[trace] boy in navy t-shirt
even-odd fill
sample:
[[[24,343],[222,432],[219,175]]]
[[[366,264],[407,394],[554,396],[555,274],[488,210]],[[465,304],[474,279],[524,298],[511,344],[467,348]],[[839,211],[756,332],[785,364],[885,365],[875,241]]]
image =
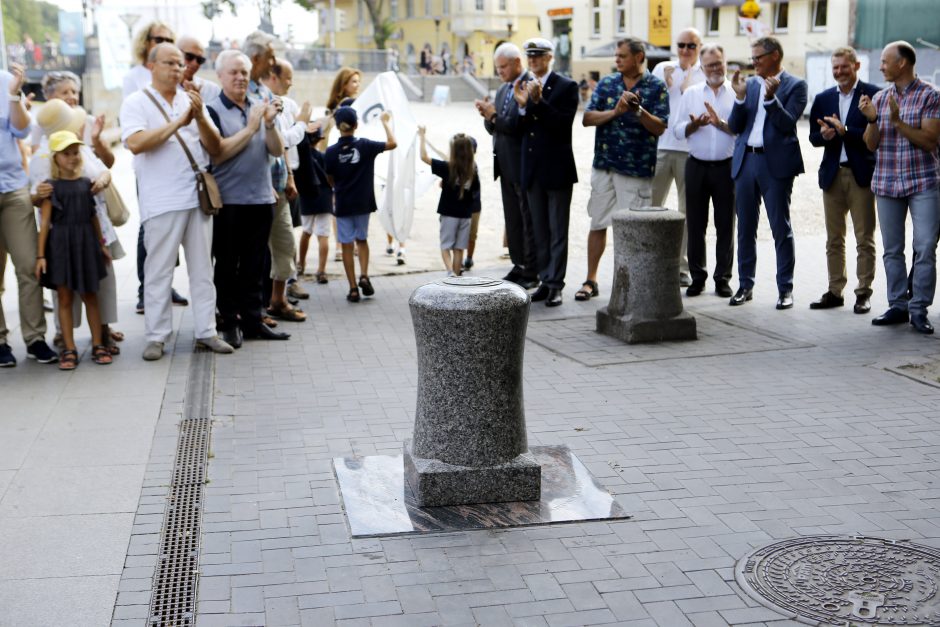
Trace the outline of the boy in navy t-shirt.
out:
[[[374,191],[374,160],[382,151],[395,149],[397,144],[390,126],[391,113],[385,110],[380,117],[387,139],[384,143],[353,136],[358,125],[358,115],[352,107],[341,106],[334,112],[333,117],[341,135],[340,139],[326,150],[325,157],[325,169],[334,191],[334,211],[337,223],[338,239],[342,247],[343,263],[350,289],[346,299],[350,302],[360,302],[360,287],[363,295],[370,296],[375,293],[368,276],[369,247],[367,241],[369,215],[377,209]],[[355,274],[353,247],[354,242],[357,249],[361,273],[357,286]]]

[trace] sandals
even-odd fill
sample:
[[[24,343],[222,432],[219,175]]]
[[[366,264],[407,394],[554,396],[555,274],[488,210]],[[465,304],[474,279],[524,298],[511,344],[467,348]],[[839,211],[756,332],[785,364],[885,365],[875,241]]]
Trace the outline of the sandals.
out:
[[[271,316],[285,321],[296,322],[301,322],[306,321],[307,317],[303,311],[286,304],[279,307],[269,307],[266,312]]]
[[[319,284],[327,284],[328,282],[327,274],[324,272],[317,272],[315,275],[316,282]]]
[[[263,315],[261,320],[263,324],[264,324],[270,328],[276,328],[278,324],[272,317],[267,315]]]
[[[112,354],[108,346],[102,344],[98,345],[95,345],[92,350],[92,359],[96,364],[103,365],[108,365],[112,363]]]
[[[349,291],[346,297],[347,302],[355,303],[360,302],[361,299],[359,291],[356,287],[349,290]]]
[[[59,362],[58,367],[60,370],[67,371],[73,370],[77,367],[78,361],[78,355],[77,350],[67,349],[62,351],[59,357]]]
[[[367,276],[361,276],[358,285],[361,290],[364,296],[373,296],[375,292],[370,280]]]
[[[597,282],[592,280],[587,280],[582,284],[582,288],[575,293],[575,301],[586,301],[594,297],[598,296],[599,292]]]
[[[120,347],[112,341],[108,341],[105,345],[108,349],[109,353],[113,356],[120,355],[121,351]]]
[[[114,342],[119,342],[124,341],[125,337],[124,333],[113,329],[109,330],[111,340],[116,341]]]

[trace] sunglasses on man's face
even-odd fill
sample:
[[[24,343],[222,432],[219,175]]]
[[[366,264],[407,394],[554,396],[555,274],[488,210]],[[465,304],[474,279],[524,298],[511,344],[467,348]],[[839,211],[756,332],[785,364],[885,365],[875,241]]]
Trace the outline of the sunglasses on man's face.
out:
[[[184,56],[186,63],[195,61],[201,66],[207,61],[206,57],[202,56],[192,53],[188,52],[184,52]]]
[[[148,40],[152,41],[157,44],[168,43],[173,43],[176,41],[172,37],[152,36],[148,36]]]
[[[693,51],[697,49],[698,45],[694,43],[679,42],[676,44],[679,49],[683,49],[688,48],[689,50],[693,50]]]

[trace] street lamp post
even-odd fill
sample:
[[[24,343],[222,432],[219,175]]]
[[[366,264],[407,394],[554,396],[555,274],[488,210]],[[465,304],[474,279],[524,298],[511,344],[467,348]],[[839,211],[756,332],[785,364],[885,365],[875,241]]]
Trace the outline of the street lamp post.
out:
[[[122,21],[126,24],[128,32],[129,39],[132,40],[133,38],[133,27],[140,18],[141,16],[137,14],[126,13],[119,16]]]
[[[513,31],[513,25],[512,21],[508,21],[510,22],[507,22],[507,40],[511,40]]]
[[[434,17],[435,31],[435,52],[440,52],[439,34],[439,30],[441,22],[441,17]]]

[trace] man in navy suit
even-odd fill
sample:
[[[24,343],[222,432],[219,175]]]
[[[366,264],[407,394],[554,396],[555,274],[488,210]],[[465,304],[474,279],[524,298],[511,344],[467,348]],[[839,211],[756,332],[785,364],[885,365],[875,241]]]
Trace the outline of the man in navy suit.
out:
[[[874,196],[870,188],[876,157],[864,143],[863,136],[867,121],[857,107],[861,94],[872,98],[879,88],[859,80],[857,73],[860,66],[855,50],[850,47],[839,47],[831,56],[832,73],[837,85],[820,93],[815,97],[810,114],[810,141],[815,146],[824,148],[824,156],[819,168],[819,185],[822,190],[827,235],[826,250],[829,286],[820,299],[809,304],[811,309],[826,309],[844,306],[843,290],[847,283],[845,254],[846,214],[850,214],[854,228],[857,254],[856,269],[857,280],[855,314],[865,314],[869,312],[876,261],[875,233],[876,221]]]
[[[494,53],[494,67],[504,84],[497,89],[495,102],[488,99],[475,101],[477,110],[483,118],[486,131],[493,137],[494,177],[500,180],[507,243],[513,268],[503,279],[518,284],[527,290],[538,286],[538,278],[531,220],[524,190],[521,185],[521,153],[522,133],[518,107],[513,97],[514,84],[526,80],[528,75],[522,66],[522,53],[514,43],[506,42],[499,46]]]
[[[521,177],[531,215],[537,264],[541,286],[532,296],[532,301],[543,301],[550,307],[561,305],[567,261],[569,215],[573,184],[578,181],[572,146],[572,127],[579,102],[578,86],[574,81],[551,71],[553,43],[543,38],[532,38],[524,44],[531,80],[515,82],[514,97],[518,105],[523,133],[522,138]]]
[[[765,205],[775,243],[777,267],[776,278],[778,292],[777,309],[788,309],[793,307],[792,285],[795,260],[794,243],[789,206],[794,176],[805,172],[795,127],[807,103],[807,83],[782,70],[783,51],[779,41],[771,36],[754,41],[751,59],[757,76],[746,80],[736,70],[731,81],[736,98],[728,123],[731,132],[737,134],[732,161],[732,176],[735,180],[736,208],[738,220],[738,262],[739,290],[731,297],[730,306],[742,305],[752,299],[756,265],[756,238],[761,198]]]

